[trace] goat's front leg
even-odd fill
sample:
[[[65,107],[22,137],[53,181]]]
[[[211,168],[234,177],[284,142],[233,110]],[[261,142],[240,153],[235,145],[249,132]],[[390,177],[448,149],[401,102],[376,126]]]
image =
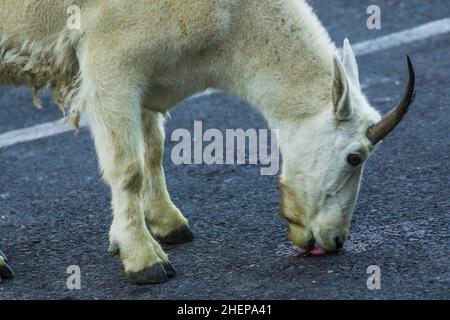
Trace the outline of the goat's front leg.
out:
[[[143,114],[144,137],[146,146],[145,157],[145,168],[144,191],[143,195],[144,199],[144,207],[146,218],[151,227],[152,231],[158,238],[167,243],[177,244],[189,242],[193,240],[193,235],[188,225],[188,220],[184,217],[180,211],[172,202],[166,187],[165,176],[163,166],[164,142],[164,118],[162,114],[149,110],[144,109]]]
[[[169,277],[175,274],[166,254],[152,237],[146,226],[144,214],[142,197],[144,177],[144,149],[139,92],[131,90],[132,86],[126,87],[111,88],[106,92],[96,91],[97,100],[89,105],[89,120],[94,137],[100,165],[104,178],[111,188],[112,192],[113,221],[110,231],[110,254],[119,257],[124,266],[126,274],[138,284],[166,282]]]
[[[7,259],[5,254],[1,251],[0,252],[0,283],[2,282],[2,278],[11,278],[15,275],[14,274],[11,268],[7,263]]]

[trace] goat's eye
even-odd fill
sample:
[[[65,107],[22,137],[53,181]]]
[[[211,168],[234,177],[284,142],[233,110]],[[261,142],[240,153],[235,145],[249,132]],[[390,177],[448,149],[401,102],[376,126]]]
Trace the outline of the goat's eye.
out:
[[[363,159],[362,155],[358,154],[349,154],[347,158],[347,162],[352,166],[356,167],[360,165],[363,160]]]

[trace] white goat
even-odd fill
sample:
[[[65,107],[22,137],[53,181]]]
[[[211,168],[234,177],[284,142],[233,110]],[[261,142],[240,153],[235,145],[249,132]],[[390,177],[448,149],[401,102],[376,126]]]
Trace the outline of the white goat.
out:
[[[26,84],[38,91],[48,85],[62,109],[67,109],[76,124],[80,113],[87,113],[94,138],[103,177],[112,189],[113,220],[110,232],[110,254],[119,256],[127,273],[136,283],[162,283],[176,274],[167,256],[147,228],[146,221],[155,236],[172,243],[191,241],[193,237],[187,221],[172,202],[167,191],[162,163],[164,140],[163,120],[166,112],[183,99],[209,87],[214,87],[247,100],[263,114],[271,127],[280,130],[280,146],[284,161],[280,183],[282,192],[281,213],[289,222],[289,236],[297,246],[316,254],[338,250],[347,236],[352,213],[359,189],[364,163],[378,142],[392,130],[401,119],[413,97],[414,73],[409,62],[410,83],[403,102],[383,119],[369,104],[361,92],[356,61],[349,43],[345,41],[343,63],[337,55],[335,46],[309,6],[302,0],[139,0],[128,1],[64,0],[58,1],[0,0],[0,82],[7,84]],[[66,27],[67,7],[77,4],[81,9],[81,30],[70,30]],[[4,275],[12,275],[4,259],[0,259]]]

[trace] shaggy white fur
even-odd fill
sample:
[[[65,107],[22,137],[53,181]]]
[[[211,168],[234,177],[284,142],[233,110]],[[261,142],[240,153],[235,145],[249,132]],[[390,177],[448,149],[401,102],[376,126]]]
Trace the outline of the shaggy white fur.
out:
[[[110,233],[111,253],[119,255],[127,273],[138,283],[161,282],[173,273],[168,258],[145,225],[148,221],[155,236],[172,241],[186,241],[191,239],[186,220],[170,199],[166,186],[162,164],[164,140],[163,117],[173,106],[190,95],[210,87],[218,88],[247,100],[264,115],[272,128],[280,130],[280,145],[284,160],[281,181],[282,194],[281,213],[288,219],[290,236],[296,245],[307,249],[315,240],[315,245],[330,251],[336,249],[336,238],[346,238],[364,166],[352,167],[346,161],[348,154],[357,153],[367,159],[373,148],[365,135],[369,126],[381,118],[371,107],[360,90],[357,65],[349,43],[345,44],[343,62],[336,54],[336,48],[309,6],[302,0],[146,0],[121,1],[67,0],[18,1],[0,0],[3,17],[0,22],[0,82],[11,84],[26,84],[38,91],[47,86],[51,88],[59,105],[70,112],[76,126],[80,112],[88,115],[103,176],[112,189],[113,222]],[[71,4],[81,7],[81,30],[67,30],[66,25],[66,10]]]

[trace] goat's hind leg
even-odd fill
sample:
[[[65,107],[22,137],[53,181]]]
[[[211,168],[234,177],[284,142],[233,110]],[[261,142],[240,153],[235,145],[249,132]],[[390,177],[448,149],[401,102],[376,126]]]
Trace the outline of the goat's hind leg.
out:
[[[12,278],[14,275],[14,273],[10,266],[7,263],[7,259],[5,254],[0,250],[0,283],[1,283],[3,278]]]

